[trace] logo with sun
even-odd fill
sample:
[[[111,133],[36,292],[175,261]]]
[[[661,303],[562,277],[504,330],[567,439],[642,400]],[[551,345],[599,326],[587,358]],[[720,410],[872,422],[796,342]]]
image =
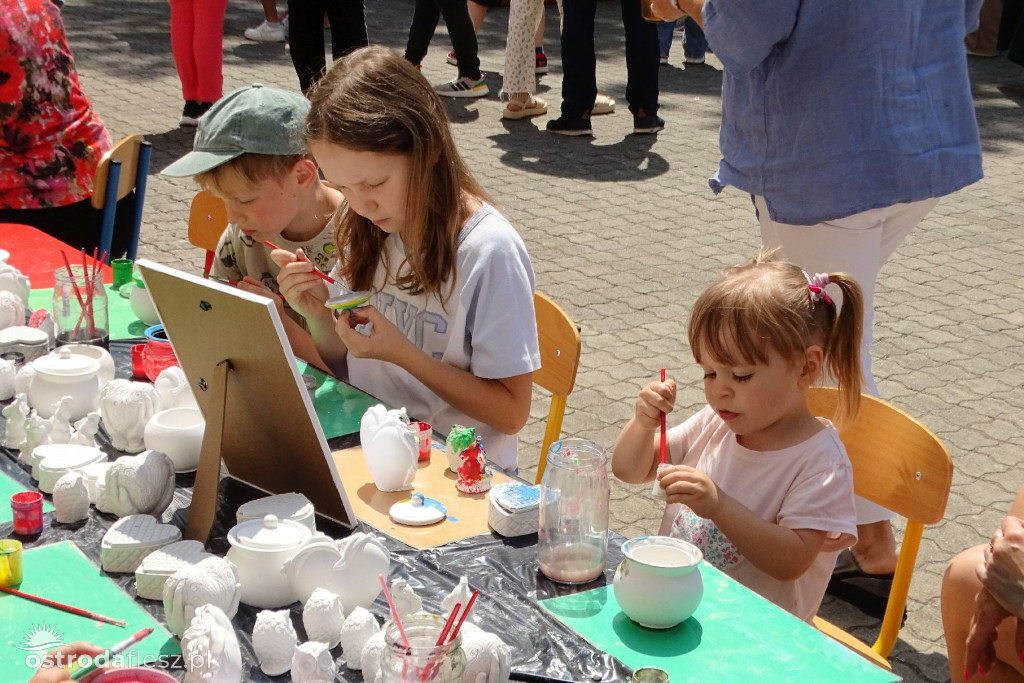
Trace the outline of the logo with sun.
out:
[[[23,631],[25,638],[20,644],[13,646],[19,649],[26,651],[47,651],[64,644],[62,640],[64,634],[58,632],[56,625],[48,626],[44,621],[41,626],[34,624],[30,630]]]

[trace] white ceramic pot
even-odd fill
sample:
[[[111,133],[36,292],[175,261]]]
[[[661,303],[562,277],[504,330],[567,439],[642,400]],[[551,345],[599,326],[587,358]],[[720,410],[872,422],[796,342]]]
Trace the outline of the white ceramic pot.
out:
[[[66,396],[71,396],[74,402],[70,420],[77,421],[98,408],[99,404],[100,381],[98,376],[100,368],[99,362],[89,357],[73,353],[68,349],[62,348],[59,353],[47,355],[37,359],[33,363],[34,373],[29,384],[28,397],[31,405],[42,418],[49,418],[53,416],[52,406]]]
[[[85,356],[96,360],[99,364],[99,371],[98,375],[101,388],[115,378],[115,366],[114,361],[110,353],[105,349],[99,346],[88,344],[70,344],[60,347],[70,349],[71,353]]]
[[[154,414],[147,423],[144,432],[144,442],[147,449],[160,451],[166,454],[174,463],[176,472],[191,472],[197,468],[205,429],[205,421],[199,408],[188,408],[180,407],[161,411]]]
[[[138,319],[149,326],[159,324],[161,321],[151,295],[145,287],[144,283],[141,277],[136,274],[129,296],[129,301],[131,309]]]
[[[613,593],[622,611],[639,625],[655,629],[668,629],[689,618],[697,608],[703,595],[703,584],[699,566],[703,559],[702,552],[693,544],[676,538],[659,536],[633,538],[622,545],[622,550],[625,556],[616,571],[613,583]],[[672,596],[672,600],[666,600],[666,596]]]
[[[268,515],[261,520],[251,520],[237,525],[228,532],[228,541],[231,546],[226,557],[237,567],[241,586],[241,602],[255,607],[267,609],[283,607],[296,601],[296,595],[287,577],[282,571],[284,565],[312,535],[308,528],[299,523],[288,520],[279,520],[275,515]]]
[[[240,523],[254,519],[262,519],[268,514],[272,514],[281,519],[286,519],[300,523],[307,527],[312,533],[316,533],[315,522],[315,512],[312,504],[302,493],[285,493],[252,500],[240,506],[236,512],[236,522]]]

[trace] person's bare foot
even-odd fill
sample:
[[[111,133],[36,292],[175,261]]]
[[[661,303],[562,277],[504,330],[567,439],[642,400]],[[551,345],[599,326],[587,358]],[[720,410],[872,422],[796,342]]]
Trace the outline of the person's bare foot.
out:
[[[866,573],[883,575],[895,572],[898,555],[898,548],[892,530],[891,523],[887,520],[858,526],[858,542],[850,549],[860,569]]]

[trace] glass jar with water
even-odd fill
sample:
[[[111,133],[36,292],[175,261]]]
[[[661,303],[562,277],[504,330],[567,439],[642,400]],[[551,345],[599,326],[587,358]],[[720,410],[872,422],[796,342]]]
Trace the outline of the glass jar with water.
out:
[[[602,575],[606,559],[610,493],[605,448],[592,441],[574,438],[554,442],[549,449],[546,468],[541,482],[539,520],[538,561],[541,572],[554,581],[569,584],[587,583]]]

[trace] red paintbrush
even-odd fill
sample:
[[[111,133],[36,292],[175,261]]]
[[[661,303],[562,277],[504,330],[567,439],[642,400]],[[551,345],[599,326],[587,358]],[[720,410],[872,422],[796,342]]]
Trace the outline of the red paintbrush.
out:
[[[661,411],[660,420],[660,461],[663,465],[666,461],[666,451],[667,447],[666,432],[666,414]],[[662,383],[664,383],[666,378],[666,373],[665,368],[661,368],[660,377]]]
[[[331,277],[325,273],[321,271],[314,266],[312,271],[315,275],[328,282],[332,284],[336,284],[336,281]],[[268,240],[265,240],[264,243],[272,249],[282,249]]]
[[[108,617],[86,610],[16,590],[11,588],[0,586],[0,591],[36,602],[56,609],[121,627],[125,627],[126,621]]]

